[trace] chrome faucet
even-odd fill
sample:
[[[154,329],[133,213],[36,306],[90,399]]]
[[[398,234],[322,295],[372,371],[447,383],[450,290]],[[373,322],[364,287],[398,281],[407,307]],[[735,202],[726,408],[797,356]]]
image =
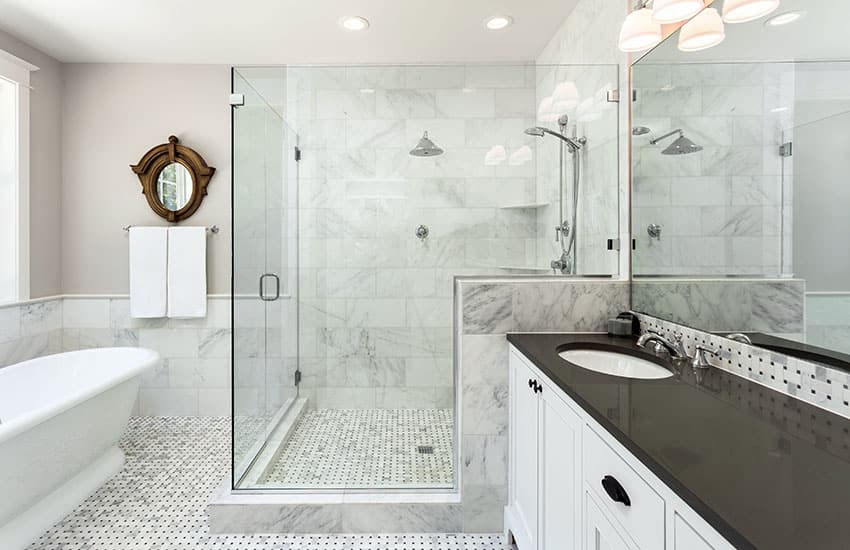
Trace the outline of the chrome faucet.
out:
[[[571,274],[572,270],[572,260],[569,254],[565,250],[559,259],[553,260],[549,263],[552,270],[553,270],[556,274],[559,270],[561,274]]]
[[[659,333],[652,331],[648,331],[639,337],[636,345],[641,348],[645,348],[651,341],[655,343],[653,350],[657,353],[666,349],[674,359],[688,359],[689,357],[682,341],[682,336],[678,334],[674,335],[672,341],[666,338]]]

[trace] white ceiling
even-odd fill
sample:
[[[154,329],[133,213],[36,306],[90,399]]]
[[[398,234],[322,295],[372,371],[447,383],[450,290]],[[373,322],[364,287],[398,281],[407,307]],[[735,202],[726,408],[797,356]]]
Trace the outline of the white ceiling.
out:
[[[808,13],[796,22],[780,27],[770,27],[763,24],[766,18],[747,23],[726,26],[726,40],[719,45],[701,52],[682,52],[677,49],[678,34],[673,35],[640,61],[652,63],[736,61],[785,61],[850,60],[850,39],[847,34],[850,23],[850,3],[845,0],[782,0],[780,6],[771,16],[793,10],[804,10]],[[719,9],[721,2],[716,2]]]
[[[0,0],[0,28],[64,62],[206,63],[227,64],[344,63],[426,63],[480,61],[529,61],[534,60],[579,0],[157,0]],[[362,15],[371,21],[371,27],[365,32],[354,33],[341,30],[337,20],[344,15]],[[486,31],[482,20],[494,14],[510,14],[515,20],[514,25],[501,32]]]

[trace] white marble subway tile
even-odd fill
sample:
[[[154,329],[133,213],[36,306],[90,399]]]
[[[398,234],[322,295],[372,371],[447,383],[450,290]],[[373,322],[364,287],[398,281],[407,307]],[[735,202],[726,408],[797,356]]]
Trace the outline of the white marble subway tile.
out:
[[[199,349],[199,340],[198,331],[190,329],[143,328],[138,330],[139,336],[139,346],[152,349],[167,357],[198,357]]]
[[[534,117],[536,114],[536,107],[535,90],[526,88],[518,88],[514,89],[495,89],[495,110],[498,116],[513,117]]]
[[[139,415],[144,416],[198,416],[198,389],[153,388],[139,388]]]
[[[184,358],[174,357],[168,359],[168,387],[177,388],[228,388],[230,384],[230,361],[226,358]]]
[[[405,87],[416,89],[458,89],[463,87],[465,83],[465,70],[463,66],[409,66],[403,68],[405,75]]]
[[[21,325],[21,310],[20,306],[0,307],[0,343],[5,343],[12,342],[20,338],[22,334]]]
[[[376,99],[377,103],[376,116],[383,119],[397,119],[402,121],[406,119],[417,118],[430,118],[436,116],[436,98],[434,90],[386,89],[376,90]]]
[[[472,118],[480,118],[495,117],[495,94],[493,90],[459,89],[452,89],[448,90],[438,90],[436,94],[436,104],[438,116],[443,117]]]
[[[386,120],[377,119],[375,120],[349,120],[346,124],[346,146],[350,149],[396,148],[404,144],[405,124],[403,120],[390,119]]]
[[[62,309],[63,315],[63,328],[97,328],[110,326],[110,304],[108,299],[84,299],[70,298],[64,300]]]
[[[63,300],[57,299],[52,299],[45,301],[37,302],[20,306],[20,312],[21,334],[28,335],[63,329],[63,319],[62,310]]]
[[[447,327],[452,325],[453,305],[451,299],[441,298],[409,298],[404,301],[406,312],[406,326],[411,327]]]
[[[461,441],[462,453],[462,475],[465,485],[472,484],[492,485],[496,486],[507,485],[508,445],[508,437],[503,435],[464,435]]]
[[[453,359],[446,357],[420,357],[416,358],[408,358],[405,362],[405,375],[404,382],[407,387],[445,387],[452,388],[454,377],[454,370]]]
[[[229,388],[202,388],[198,390],[198,416],[212,416],[216,417],[229,416],[232,414],[231,391]]]

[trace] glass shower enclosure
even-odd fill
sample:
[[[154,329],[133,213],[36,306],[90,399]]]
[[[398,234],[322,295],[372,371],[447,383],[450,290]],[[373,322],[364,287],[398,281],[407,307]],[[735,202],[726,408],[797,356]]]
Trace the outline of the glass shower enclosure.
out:
[[[468,65],[464,66],[306,66],[234,68],[233,73],[233,324],[233,485],[236,490],[339,491],[450,491],[457,488],[459,450],[453,302],[454,277],[551,275],[550,262],[562,254],[552,229],[575,209],[579,274],[618,274],[618,253],[607,249],[607,239],[618,237],[618,109],[605,98],[618,76],[617,66]],[[526,135],[525,129],[550,123],[537,106],[563,82],[569,82],[568,131],[587,140],[580,154],[564,156],[583,165],[579,198],[559,180],[559,140]],[[426,133],[442,154],[421,156],[411,153]]]

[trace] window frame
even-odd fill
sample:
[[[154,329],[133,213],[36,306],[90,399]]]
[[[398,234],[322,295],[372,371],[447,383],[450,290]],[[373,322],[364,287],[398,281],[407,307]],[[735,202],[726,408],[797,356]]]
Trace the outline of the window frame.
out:
[[[30,300],[30,94],[31,90],[30,77],[32,72],[38,70],[38,67],[0,49],[0,77],[16,85],[17,109],[16,117],[17,123],[16,141],[17,165],[16,197],[17,201],[17,236],[15,264],[17,268],[15,296],[11,302]]]

